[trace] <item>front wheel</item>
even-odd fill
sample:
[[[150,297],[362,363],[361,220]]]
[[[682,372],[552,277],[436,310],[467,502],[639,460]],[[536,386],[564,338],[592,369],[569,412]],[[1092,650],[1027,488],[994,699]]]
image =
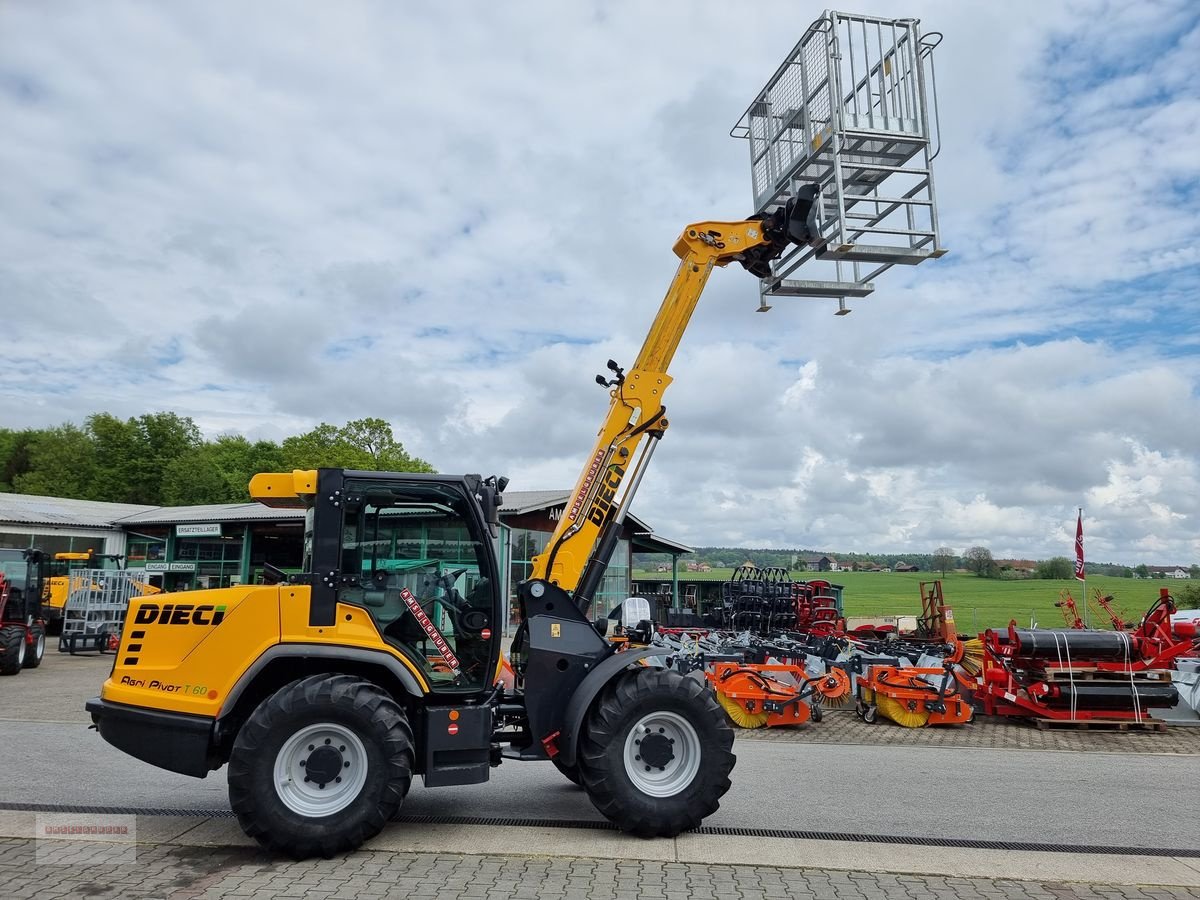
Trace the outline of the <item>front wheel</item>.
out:
[[[41,623],[31,626],[32,642],[26,649],[25,658],[23,664],[25,668],[30,669],[38,668],[44,657],[46,637],[46,629]]]
[[[580,774],[583,785],[598,810],[625,831],[642,837],[670,837],[698,826],[704,818],[719,809],[719,801],[732,785],[728,777],[737,759],[731,751],[734,735],[707,683],[663,668],[640,668],[622,674],[604,690],[589,716],[580,747]]]
[[[414,756],[412,731],[402,708],[381,687],[349,675],[316,675],[288,684],[261,703],[239,731],[229,762],[229,792],[231,805],[246,833],[267,847],[299,859],[319,855],[327,857],[356,848],[379,831],[398,810],[411,785]]]

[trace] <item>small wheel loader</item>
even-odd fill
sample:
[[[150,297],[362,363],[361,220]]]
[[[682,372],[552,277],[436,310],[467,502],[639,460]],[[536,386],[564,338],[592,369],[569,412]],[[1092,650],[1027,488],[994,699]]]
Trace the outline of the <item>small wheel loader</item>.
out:
[[[27,669],[37,668],[44,658],[46,631],[42,602],[44,570],[44,557],[39,549],[0,549],[0,675],[16,675]]]
[[[636,836],[671,836],[700,824],[730,787],[733,733],[708,685],[662,665],[663,650],[608,640],[586,616],[653,450],[669,425],[662,399],[671,380],[666,371],[712,269],[736,261],[759,277],[789,244],[816,241],[814,189],[759,219],[689,225],[673,247],[681,263],[636,361],[628,372],[609,360],[610,376],[596,376],[611,396],[610,409],[554,534],[517,592],[520,624],[510,650],[516,689],[500,686],[503,601],[493,540],[506,479],[326,469],[257,475],[250,494],[267,505],[306,508],[304,575],[274,574],[277,583],[135,598],[130,604],[112,673],[88,708],[102,738],[138,759],[199,778],[227,763],[231,805],[245,831],[266,846],[297,857],[334,854],[354,848],[380,831],[400,806],[416,773],[430,786],[481,783],[502,760],[551,760],[613,823]]]

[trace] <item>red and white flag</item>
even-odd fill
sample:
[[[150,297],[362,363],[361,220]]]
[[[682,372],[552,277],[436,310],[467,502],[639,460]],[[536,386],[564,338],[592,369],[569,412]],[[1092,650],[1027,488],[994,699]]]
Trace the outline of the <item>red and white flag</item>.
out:
[[[1080,510],[1077,522],[1077,528],[1075,540],[1075,576],[1077,580],[1085,581],[1085,565],[1082,522],[1082,514]]]

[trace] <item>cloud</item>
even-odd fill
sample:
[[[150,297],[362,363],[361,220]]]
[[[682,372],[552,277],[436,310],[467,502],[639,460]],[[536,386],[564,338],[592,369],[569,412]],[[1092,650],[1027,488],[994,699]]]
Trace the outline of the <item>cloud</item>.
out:
[[[193,416],[205,431],[277,438],[316,423],[372,414],[389,418],[407,447],[444,470],[505,471],[521,489],[572,485],[609,401],[591,379],[609,357],[631,363],[677,263],[669,248],[687,221],[738,218],[751,210],[745,145],[725,134],[808,22],[791,4],[520,4],[502,9],[264,2],[224,15],[205,3],[8,4],[0,12],[0,170],[0,288],[11,338],[0,372],[0,425],[49,425],[104,409],[126,416],[164,407]],[[1191,3],[946,4],[914,0],[906,10],[946,36],[936,55],[942,148],[935,168],[946,258],[886,274],[850,317],[835,319],[828,304],[784,300],[757,316],[757,284],[737,267],[714,274],[672,367],[671,426],[635,508],[663,534],[696,543],[910,552],[983,543],[1002,556],[1067,554],[1074,508],[1085,505],[1092,559],[1182,563],[1200,561],[1196,302],[1200,287],[1200,155],[1200,16]]]

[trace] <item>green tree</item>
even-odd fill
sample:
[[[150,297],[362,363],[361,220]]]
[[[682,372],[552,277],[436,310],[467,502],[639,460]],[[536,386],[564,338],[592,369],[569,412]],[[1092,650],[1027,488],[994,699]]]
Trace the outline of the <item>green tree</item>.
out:
[[[192,505],[249,502],[248,484],[252,476],[260,472],[280,470],[284,468],[282,452],[276,444],[268,441],[251,442],[241,435],[226,435],[186,451],[166,465],[160,498],[164,505]]]
[[[1148,578],[1150,573],[1147,564],[1140,564],[1134,568],[1134,573],[1141,578]]]
[[[1047,560],[1038,562],[1036,568],[1036,577],[1042,579],[1051,579],[1056,580],[1072,578],[1074,571],[1074,567],[1072,561],[1061,555]]]
[[[987,547],[975,546],[968,549],[965,554],[968,569],[981,577],[991,577],[995,574],[996,566],[991,552]]]
[[[349,422],[343,428],[323,423],[307,433],[285,439],[281,448],[286,469],[303,469],[334,467],[381,471],[434,472],[433,467],[426,461],[409,455],[395,438],[390,425],[380,418],[368,418]]]
[[[94,484],[97,465],[95,448],[90,436],[86,431],[70,423],[36,432],[27,446],[28,465],[25,471],[14,473],[12,487],[19,493],[82,499],[108,499],[97,495]]]
[[[0,429],[0,491],[10,492],[15,490],[16,477],[30,471],[30,456],[32,445],[42,431],[30,429],[20,430]]]
[[[88,418],[87,427],[95,442],[97,465],[95,489],[98,495],[110,501],[158,505],[166,469],[173,461],[202,444],[200,430],[189,417],[182,417],[172,412],[156,412],[123,421],[107,413],[98,413]]]
[[[94,499],[102,499],[113,502],[135,502],[129,499],[135,494],[134,485],[138,478],[137,464],[138,448],[136,425],[132,420],[124,421],[108,413],[95,413],[86,420],[86,429],[93,443],[97,461],[93,485]]]
[[[953,549],[948,547],[942,546],[937,549],[933,555],[932,560],[932,567],[940,571],[944,578],[947,569],[952,567],[956,557]]]

